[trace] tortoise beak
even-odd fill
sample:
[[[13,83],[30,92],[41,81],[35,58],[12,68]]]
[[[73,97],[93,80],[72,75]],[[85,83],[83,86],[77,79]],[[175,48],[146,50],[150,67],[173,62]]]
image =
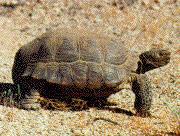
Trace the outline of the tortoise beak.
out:
[[[159,55],[167,58],[170,58],[171,53],[169,52],[171,51],[165,50],[160,50],[159,53]]]

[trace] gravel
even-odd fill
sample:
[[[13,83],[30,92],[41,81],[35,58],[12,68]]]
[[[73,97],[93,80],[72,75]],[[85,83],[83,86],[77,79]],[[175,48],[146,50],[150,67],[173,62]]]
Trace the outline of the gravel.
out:
[[[153,92],[153,102],[151,111],[153,118],[143,118],[127,115],[128,111],[135,113],[133,106],[134,98],[134,94],[130,91],[130,87],[128,86],[120,92],[109,97],[109,101],[117,104],[117,106],[106,109],[99,110],[95,108],[91,108],[87,110],[78,111],[52,111],[42,109],[38,111],[29,111],[7,107],[0,105],[0,136],[30,136],[34,135],[39,136],[77,136],[81,135],[90,136],[111,136],[158,135],[179,135],[179,118],[180,104],[179,100],[180,96],[179,75],[180,71],[179,66],[179,43],[178,39],[179,35],[179,2],[171,0],[158,0],[150,1],[146,0],[130,2],[130,4],[123,3],[118,0],[81,0],[64,0],[60,1],[56,0],[44,0],[32,1],[18,0],[14,3],[10,0],[0,0],[0,86],[6,83],[12,83],[11,74],[11,69],[13,64],[14,56],[17,50],[22,46],[48,30],[52,28],[61,27],[69,27],[73,29],[75,27],[86,27],[93,31],[98,31],[121,40],[126,44],[128,48],[140,53],[153,47],[158,48],[167,48],[172,52],[171,61],[167,66],[151,71],[147,73],[148,77],[152,80]],[[8,2],[12,5],[17,5],[12,8]],[[24,4],[16,4],[20,2]],[[0,91],[6,91],[0,89]],[[114,110],[118,108],[120,110]]]

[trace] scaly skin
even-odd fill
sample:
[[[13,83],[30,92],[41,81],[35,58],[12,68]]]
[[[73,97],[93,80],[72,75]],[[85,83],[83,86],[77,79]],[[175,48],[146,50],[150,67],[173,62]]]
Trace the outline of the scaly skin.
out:
[[[132,81],[132,91],[133,91],[135,95],[135,99],[134,106],[136,110],[136,114],[137,116],[146,117],[150,116],[150,112],[149,111],[151,106],[152,100],[152,96],[151,85],[149,80],[145,74],[139,74],[141,75],[137,75],[135,79],[134,77],[134,81]]]
[[[36,80],[30,79],[29,80],[25,82],[25,86],[24,84],[19,86],[23,87],[22,88],[22,93],[23,97],[21,101],[21,107],[22,109],[31,110],[37,110],[41,108],[41,104],[38,101],[39,97],[40,99],[40,94],[44,89],[44,82],[40,80]]]

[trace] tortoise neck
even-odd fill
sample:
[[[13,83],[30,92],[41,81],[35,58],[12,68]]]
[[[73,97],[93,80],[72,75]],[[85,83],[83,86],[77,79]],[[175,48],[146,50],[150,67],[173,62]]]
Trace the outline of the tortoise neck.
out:
[[[136,71],[137,74],[143,74],[147,72],[156,68],[158,68],[156,66],[150,63],[145,63],[140,60],[138,62],[138,67]]]
[[[136,70],[136,73],[139,74],[144,74],[145,73],[143,69],[143,64],[141,60],[138,61],[138,66]]]

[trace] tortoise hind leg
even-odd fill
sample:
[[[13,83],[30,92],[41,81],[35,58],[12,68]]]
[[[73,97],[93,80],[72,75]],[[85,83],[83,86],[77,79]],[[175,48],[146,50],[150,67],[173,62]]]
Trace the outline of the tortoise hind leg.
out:
[[[152,95],[150,82],[146,75],[142,74],[138,75],[135,76],[137,77],[135,77],[132,83],[132,91],[134,92],[135,96],[135,101],[134,106],[136,110],[136,115],[138,116],[145,117],[150,116],[150,112],[149,111],[151,106],[152,100]]]
[[[28,93],[27,92],[21,102],[21,106],[23,109],[32,110],[36,110],[40,109],[41,106],[39,102],[38,104],[38,98],[40,97],[39,90],[34,88],[33,88],[29,90]]]
[[[22,89],[24,89],[23,92],[24,92],[23,95],[23,99],[21,101],[21,108],[29,110],[37,110],[41,108],[41,106],[39,102],[38,101],[39,97],[40,99],[40,92],[43,91],[44,85],[43,86],[42,82],[38,82],[38,80],[36,83],[35,79],[33,83],[31,82],[28,83],[25,88]]]

